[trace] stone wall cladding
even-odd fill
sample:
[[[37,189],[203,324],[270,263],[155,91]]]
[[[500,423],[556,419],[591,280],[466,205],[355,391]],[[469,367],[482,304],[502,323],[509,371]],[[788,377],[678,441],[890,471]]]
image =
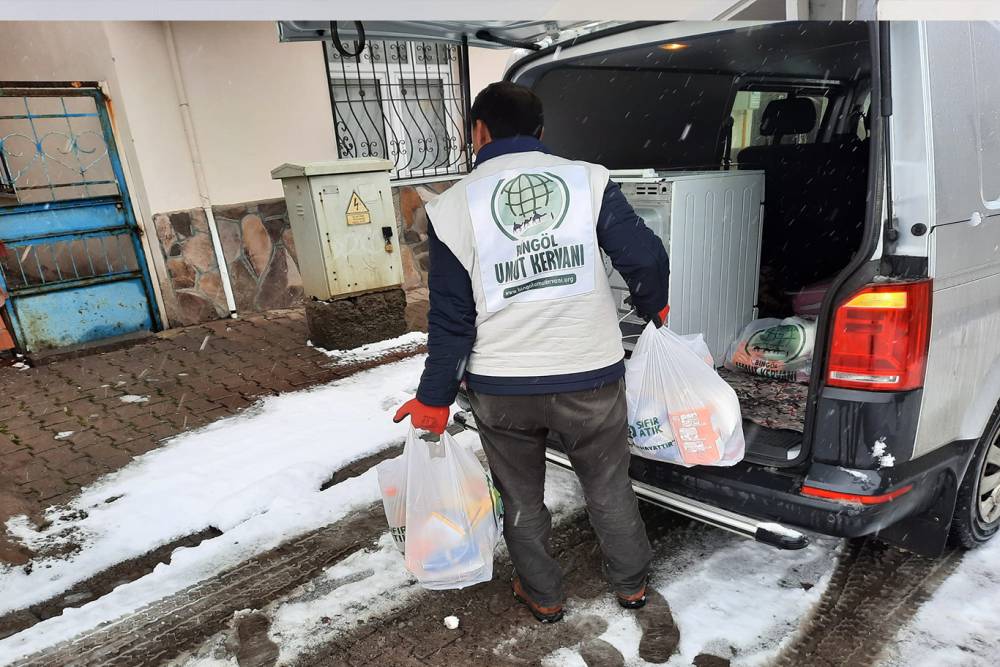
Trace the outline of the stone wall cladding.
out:
[[[284,199],[278,199],[253,203],[214,208],[214,212],[222,246],[228,267],[238,312],[260,312],[291,307],[301,304],[303,297],[302,281],[297,264],[294,242]]]
[[[276,199],[213,208],[238,313],[260,312],[300,305],[303,299],[302,280],[298,269],[294,242],[284,200]],[[168,272],[160,280],[168,317],[171,326],[185,326],[226,317],[228,312],[220,275],[204,212],[200,208],[153,215],[153,220]],[[427,275],[429,266],[426,203],[456,183],[451,181],[393,187],[393,199],[404,274],[403,288],[407,297],[406,318],[408,329],[426,331],[428,303]]]
[[[238,312],[245,313],[287,308],[302,303],[302,283],[295,258],[294,244],[283,199],[279,199],[213,208]],[[220,274],[205,215],[201,208],[154,215],[154,222],[168,274],[161,281],[169,320],[172,326],[195,324],[228,316],[228,311]]]
[[[429,303],[429,298],[427,278],[429,266],[428,237],[428,217],[424,206],[431,199],[451,187],[457,181],[452,180],[425,184],[397,186],[393,188],[394,205],[401,242],[401,254],[404,271],[404,281],[403,286],[407,296],[407,325],[410,330],[427,330],[427,314]]]
[[[188,325],[225,317],[228,311],[224,297],[216,286],[221,286],[221,279],[204,211],[199,209],[154,214],[153,219],[168,275],[161,277],[161,286],[164,293],[168,319],[173,326]]]

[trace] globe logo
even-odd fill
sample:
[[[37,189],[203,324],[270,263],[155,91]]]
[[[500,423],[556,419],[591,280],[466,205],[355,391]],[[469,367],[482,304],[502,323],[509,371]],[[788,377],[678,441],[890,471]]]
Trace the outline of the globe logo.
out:
[[[516,240],[537,235],[557,228],[562,222],[568,209],[569,193],[565,182],[559,177],[547,172],[541,173],[521,173],[507,179],[501,179],[494,192],[492,205],[494,220],[502,232],[510,239]]]
[[[806,337],[802,326],[797,324],[789,324],[787,325],[777,325],[754,333],[747,341],[746,349],[760,355],[767,360],[787,362],[801,354],[806,344]]]

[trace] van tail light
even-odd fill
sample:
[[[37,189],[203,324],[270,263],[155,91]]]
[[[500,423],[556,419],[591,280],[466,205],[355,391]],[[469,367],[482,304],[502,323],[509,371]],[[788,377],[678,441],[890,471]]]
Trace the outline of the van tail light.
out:
[[[863,495],[840,492],[804,485],[800,491],[802,495],[840,502],[869,505],[883,504],[892,501],[913,489],[913,485],[909,484],[885,494],[875,495]]]
[[[854,294],[836,310],[831,341],[827,375],[828,386],[881,391],[911,390],[923,386],[930,327],[932,284],[930,279],[905,283],[869,285]]]

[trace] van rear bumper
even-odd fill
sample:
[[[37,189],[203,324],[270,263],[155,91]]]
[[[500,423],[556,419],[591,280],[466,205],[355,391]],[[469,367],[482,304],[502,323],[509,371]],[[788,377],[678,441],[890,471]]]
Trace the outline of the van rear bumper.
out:
[[[630,473],[635,480],[734,512],[764,520],[786,523],[828,535],[852,538],[877,534],[935,505],[942,496],[957,488],[972,453],[972,444],[961,440],[900,466],[878,470],[855,470],[818,463],[799,470],[769,468],[744,462],[728,468],[697,467],[687,468],[633,457]],[[801,493],[803,485],[835,492],[868,496],[883,495],[912,485],[910,490],[885,503],[865,504],[806,496]],[[950,513],[938,519],[946,532]]]

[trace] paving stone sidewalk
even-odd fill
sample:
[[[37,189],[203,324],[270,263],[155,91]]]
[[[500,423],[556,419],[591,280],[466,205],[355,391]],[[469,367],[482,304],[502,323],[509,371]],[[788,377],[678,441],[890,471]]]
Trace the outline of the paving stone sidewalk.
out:
[[[149,341],[124,349],[59,361],[26,370],[0,366],[0,562],[23,563],[29,555],[4,538],[3,525],[9,517],[24,512],[38,520],[44,507],[64,503],[99,476],[119,469],[134,458],[158,447],[164,439],[236,413],[262,396],[300,389],[337,379],[388,359],[343,366],[308,345],[303,309],[291,309],[160,332]]]

